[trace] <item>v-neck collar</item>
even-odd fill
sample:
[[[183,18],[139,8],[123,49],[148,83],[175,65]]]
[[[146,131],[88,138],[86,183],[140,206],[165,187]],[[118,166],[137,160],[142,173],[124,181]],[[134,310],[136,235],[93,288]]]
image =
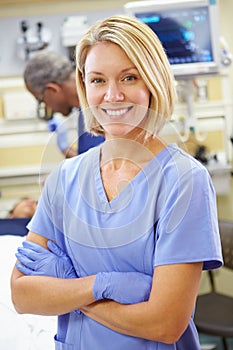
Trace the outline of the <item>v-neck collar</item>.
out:
[[[132,180],[121,192],[120,190],[119,194],[109,201],[106,194],[103,183],[102,178],[100,171],[100,157],[101,147],[98,148],[98,154],[96,151],[94,162],[92,163],[93,165],[94,180],[95,182],[97,193],[99,197],[101,203],[105,208],[105,210],[110,211],[108,210],[113,211],[118,210],[119,206],[119,200],[120,202],[120,206],[121,208],[125,206],[132,197]]]
[[[159,158],[163,157],[163,153],[167,151],[168,146],[164,148],[146,164],[126,186],[123,190],[118,193],[119,194],[109,201],[106,194],[103,183],[102,178],[100,171],[100,162],[101,146],[96,147],[94,155],[92,162],[94,178],[97,194],[99,198],[100,204],[103,210],[109,212],[122,210],[128,203],[132,198],[134,190],[136,190],[136,182],[140,182],[140,178],[146,176],[147,173],[151,171],[149,170],[154,167],[154,163],[158,161],[158,157]]]

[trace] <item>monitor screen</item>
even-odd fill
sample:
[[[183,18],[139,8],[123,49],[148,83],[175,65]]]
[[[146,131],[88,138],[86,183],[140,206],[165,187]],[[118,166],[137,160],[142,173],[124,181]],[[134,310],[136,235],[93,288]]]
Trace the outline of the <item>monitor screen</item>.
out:
[[[174,72],[174,76],[181,77],[193,75],[214,74],[218,72],[219,66],[218,61],[217,42],[219,39],[216,28],[212,28],[216,19],[210,8],[209,4],[199,6],[196,5],[190,6],[190,0],[189,5],[185,5],[185,0],[181,7],[181,1],[179,1],[179,6],[175,6],[175,1],[166,5],[166,1],[164,0],[163,6],[159,6],[156,1],[144,2],[140,8],[139,3],[135,3],[135,7],[129,6],[132,15],[148,25],[157,35],[162,43]]]

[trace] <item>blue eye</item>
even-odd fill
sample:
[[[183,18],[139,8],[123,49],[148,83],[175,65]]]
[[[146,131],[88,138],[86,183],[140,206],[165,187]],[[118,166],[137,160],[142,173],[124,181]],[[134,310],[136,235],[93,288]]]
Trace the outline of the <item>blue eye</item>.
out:
[[[137,79],[137,77],[133,75],[129,75],[127,76],[122,80],[128,81],[132,81]]]
[[[103,81],[103,79],[99,78],[94,78],[96,79],[92,79],[91,82],[92,83],[96,84],[104,82]]]

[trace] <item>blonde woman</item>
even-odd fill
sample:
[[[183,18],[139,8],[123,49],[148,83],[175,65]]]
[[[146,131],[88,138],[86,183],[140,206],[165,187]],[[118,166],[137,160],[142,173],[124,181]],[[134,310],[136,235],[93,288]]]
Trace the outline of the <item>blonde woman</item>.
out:
[[[77,86],[87,130],[96,135],[104,135],[105,141],[102,145],[70,160],[65,160],[47,179],[36,213],[29,225],[30,231],[26,241],[17,253],[18,261],[12,275],[12,295],[16,310],[21,313],[33,313],[45,315],[58,315],[58,329],[55,339],[55,349],[99,350],[108,349],[141,350],[145,349],[168,350],[200,350],[197,332],[193,320],[193,315],[202,270],[216,268],[222,265],[221,249],[218,228],[215,193],[208,173],[204,167],[175,144],[166,144],[159,136],[160,131],[173,112],[175,97],[173,77],[167,58],[159,40],[149,27],[136,19],[119,15],[98,22],[90,28],[77,47]]]

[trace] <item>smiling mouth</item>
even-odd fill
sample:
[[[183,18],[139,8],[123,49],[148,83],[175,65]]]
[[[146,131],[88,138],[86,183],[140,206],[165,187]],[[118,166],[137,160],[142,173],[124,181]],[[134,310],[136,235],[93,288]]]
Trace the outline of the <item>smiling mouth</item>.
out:
[[[131,110],[134,107],[130,106],[132,107],[117,109],[102,109],[105,113],[111,117],[120,117],[122,116]]]

